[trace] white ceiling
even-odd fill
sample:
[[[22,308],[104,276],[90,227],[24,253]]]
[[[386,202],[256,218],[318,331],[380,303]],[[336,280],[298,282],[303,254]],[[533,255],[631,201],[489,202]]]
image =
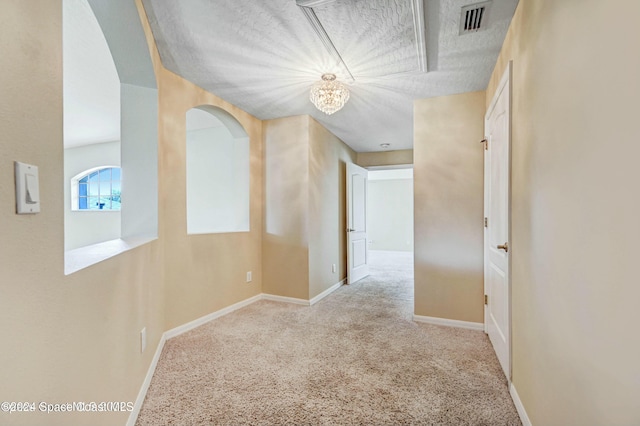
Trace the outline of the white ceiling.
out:
[[[193,0],[180,2],[171,0],[143,0],[163,63],[165,67],[261,119],[268,119],[301,114],[311,115],[358,152],[381,151],[381,143],[390,143],[390,150],[413,148],[413,100],[485,89],[518,0],[493,0],[485,31],[459,36],[460,9],[479,0],[424,0],[424,20],[426,27],[427,73],[418,71],[416,18],[411,0],[327,0],[318,2],[313,9],[354,78],[327,51],[295,0]],[[351,90],[350,100],[343,109],[328,117],[309,103],[309,88],[326,72],[334,72]]]
[[[417,0],[315,0],[314,12],[342,58],[347,69],[328,52],[295,0],[272,0],[261,2],[253,0],[192,0],[185,2],[166,0],[143,0],[164,66],[261,119],[303,114],[311,115],[358,152],[381,151],[381,143],[390,143],[390,150],[413,148],[413,100],[485,89],[518,0],[493,0],[486,30],[459,36],[460,7],[478,2],[474,0],[423,0],[424,17],[415,13]],[[140,49],[134,49],[131,43],[144,43],[140,28],[135,28],[135,11],[130,0],[111,1],[105,4],[91,0],[110,31],[108,39],[119,65],[117,70],[99,24],[86,0],[63,0],[63,42],[65,147],[120,139],[118,72],[130,83],[152,87],[154,83],[148,59],[138,60]],[[350,100],[342,110],[328,117],[314,108],[308,98],[310,88],[324,72],[334,72],[351,90]],[[419,50],[426,50],[427,73],[420,71]],[[420,32],[416,25],[425,26],[426,49],[418,44]]]

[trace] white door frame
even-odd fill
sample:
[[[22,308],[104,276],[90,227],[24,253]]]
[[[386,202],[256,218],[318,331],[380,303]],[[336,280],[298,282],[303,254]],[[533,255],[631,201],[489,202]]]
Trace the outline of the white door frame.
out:
[[[508,331],[508,359],[505,374],[510,385],[512,376],[512,350],[513,342],[512,319],[512,286],[511,271],[512,259],[513,255],[511,243],[511,218],[512,214],[511,195],[511,171],[512,165],[511,154],[512,132],[512,61],[510,61],[507,66],[488,109],[485,116],[485,132],[487,131],[487,125],[488,119],[496,105],[501,94],[505,88],[508,89],[508,117],[509,123],[508,142],[508,153],[507,200],[507,222],[508,226],[507,241],[509,245],[507,253],[507,260],[508,270],[507,279],[508,283],[507,288],[507,303],[508,307],[507,311]],[[487,253],[489,241],[487,228],[485,226],[484,231],[484,291],[485,297],[489,294],[488,290],[487,267]],[[488,195],[487,186],[490,178],[487,166],[488,152],[486,149],[484,153],[485,158],[484,189],[485,219],[491,221],[491,218],[487,218],[486,210],[488,201]],[[488,334],[488,307],[485,303],[484,310],[484,331]],[[491,143],[485,139],[485,144]],[[489,137],[485,134],[485,138]]]

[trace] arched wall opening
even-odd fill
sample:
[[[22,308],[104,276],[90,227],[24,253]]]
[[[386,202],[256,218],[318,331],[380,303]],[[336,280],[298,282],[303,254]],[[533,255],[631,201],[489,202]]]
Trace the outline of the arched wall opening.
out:
[[[127,0],[63,0],[63,56],[65,143],[65,273],[69,274],[158,237],[158,94],[153,66],[135,2]],[[80,173],[105,166],[115,166],[122,168],[121,210],[92,209],[88,210],[74,209],[73,199],[81,197],[78,184],[72,180]]]
[[[83,188],[76,182],[79,176],[108,165],[119,167],[121,163],[120,140],[120,81],[107,43],[97,20],[87,0],[63,0],[63,92],[64,132],[64,218],[65,250],[72,250],[98,243],[119,238],[121,234],[121,210],[80,209],[78,203]],[[93,198],[92,203],[100,205]]]
[[[239,122],[230,114],[220,108],[208,105],[202,105],[189,110],[186,115],[187,234],[199,234],[245,232],[250,231],[250,147],[248,134]]]

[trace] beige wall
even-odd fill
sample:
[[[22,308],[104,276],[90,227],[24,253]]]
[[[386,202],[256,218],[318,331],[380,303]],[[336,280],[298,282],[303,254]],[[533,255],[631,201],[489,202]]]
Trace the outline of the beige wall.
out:
[[[63,187],[61,1],[27,2],[12,0],[4,3],[0,21],[0,46],[3,52],[0,69],[0,109],[0,198],[6,201],[0,205],[1,260],[0,337],[4,348],[0,353],[0,400],[60,403],[78,401],[134,401],[163,331],[260,293],[261,289],[262,185],[262,127],[260,121],[159,67],[159,60],[154,48],[153,57],[159,81],[159,223],[159,239],[69,275],[64,276]],[[224,108],[236,117],[249,133],[251,144],[251,232],[187,237],[185,210],[185,112],[202,103]],[[42,202],[42,213],[35,215],[15,215],[13,160],[39,165]],[[0,413],[0,424],[124,424],[129,413],[106,414],[11,414]],[[140,329],[147,328],[148,346],[144,354],[140,354]],[[247,270],[253,271],[253,283],[244,283]]]
[[[68,276],[64,276],[62,88],[61,2],[57,0],[35,1],[8,0],[3,2],[0,17],[0,130],[0,236],[0,342],[0,401],[68,402],[77,401],[134,401],[164,327],[163,309],[164,295],[161,242],[155,241]],[[14,159],[39,166],[42,203],[41,213],[34,215],[15,215],[13,164]],[[97,414],[8,414],[0,412],[0,424],[106,424],[124,424],[129,413]],[[141,355],[139,332],[146,325],[150,347]]]
[[[265,196],[263,249],[264,287],[264,293],[309,300],[346,277],[346,243],[345,239],[346,201],[345,188],[346,164],[355,162],[356,154],[339,139],[308,115],[264,121],[265,167]],[[331,272],[333,263],[338,267],[336,273]]]
[[[640,324],[638,262],[640,202],[638,186],[640,179],[640,129],[638,125],[640,90],[639,26],[640,2],[623,0],[567,2],[548,0],[521,0],[487,92],[487,106],[508,61],[513,59],[512,224],[513,382],[534,425],[640,425],[638,398],[640,392],[640,342],[636,325]]]
[[[259,120],[185,80],[166,70],[160,68],[159,77],[159,146],[160,236],[165,246],[166,292],[166,327],[170,329],[260,293],[262,284],[261,238],[262,234],[262,126]],[[221,108],[232,114],[243,126],[249,136],[251,165],[250,176],[250,231],[218,234],[187,235],[186,224],[186,111],[198,105],[210,105]],[[246,283],[246,271],[252,271],[252,283]]]
[[[142,19],[158,81],[159,96],[159,147],[159,236],[163,243],[166,287],[165,328],[170,329],[188,322],[260,293],[262,286],[262,133],[262,122],[249,114],[182,78],[163,68],[147,20]],[[186,112],[194,107],[204,105],[219,108],[231,114],[243,127],[249,137],[250,153],[250,232],[216,234],[187,235],[186,228]],[[247,271],[252,271],[252,282],[246,283]],[[140,0],[135,0],[138,6],[144,16]]]
[[[640,391],[640,341],[634,338],[640,315],[637,305],[640,295],[636,265],[640,233],[637,183],[640,179],[637,115],[639,94],[640,56],[635,55],[640,29],[635,23],[640,3],[622,0],[570,2],[521,0],[487,94],[468,94],[416,102],[416,314],[482,322],[481,250],[482,183],[481,119],[508,60],[514,60],[512,205],[513,381],[535,425],[640,424],[636,398]],[[170,73],[159,68],[160,110],[160,239],[68,276],[63,275],[63,180],[61,34],[60,0],[33,2],[7,0],[0,16],[0,100],[0,232],[1,236],[0,325],[0,401],[134,401],[162,331],[261,292],[262,125],[258,120]],[[189,108],[202,104],[224,107],[242,123],[251,137],[252,179],[251,232],[210,236],[185,236],[184,115]],[[14,213],[13,160],[39,165],[43,212],[21,217]],[[10,416],[11,424],[122,424],[128,413],[63,415],[32,414]],[[146,326],[150,343],[146,352],[139,353],[139,330]],[[244,283],[246,270],[253,270],[253,284]],[[455,116],[466,124],[462,129],[454,125]],[[8,423],[6,414],[0,412],[0,423]],[[483,106],[478,114],[478,96]]]
[[[479,142],[483,137],[483,125],[485,92],[475,92],[414,101],[414,230],[415,314],[419,315],[474,322],[483,322],[483,151]]]
[[[404,165],[413,164],[413,149],[401,150],[377,152],[363,152],[357,153],[357,157],[356,164],[362,167],[383,166]]]
[[[309,140],[310,144],[309,167],[309,268],[309,297],[313,298],[346,277],[347,256],[346,251],[346,164],[355,162],[356,154],[338,138],[309,116]],[[332,264],[336,264],[336,273],[332,273]]]
[[[263,250],[263,264],[264,272],[263,293],[309,300],[309,237],[308,233],[309,173],[309,121],[307,116],[295,116],[274,120],[263,121],[264,142],[265,186]]]

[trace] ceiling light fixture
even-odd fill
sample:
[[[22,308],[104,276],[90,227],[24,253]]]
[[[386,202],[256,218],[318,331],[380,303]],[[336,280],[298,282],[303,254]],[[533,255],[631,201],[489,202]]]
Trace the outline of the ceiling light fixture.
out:
[[[391,144],[389,143],[384,143],[380,144],[380,147],[384,149],[385,149],[389,148]]]
[[[318,109],[328,115],[330,115],[341,109],[348,100],[350,95],[349,91],[345,85],[337,81],[335,74],[322,74],[322,81],[317,82],[311,89],[310,94],[310,100]]]

